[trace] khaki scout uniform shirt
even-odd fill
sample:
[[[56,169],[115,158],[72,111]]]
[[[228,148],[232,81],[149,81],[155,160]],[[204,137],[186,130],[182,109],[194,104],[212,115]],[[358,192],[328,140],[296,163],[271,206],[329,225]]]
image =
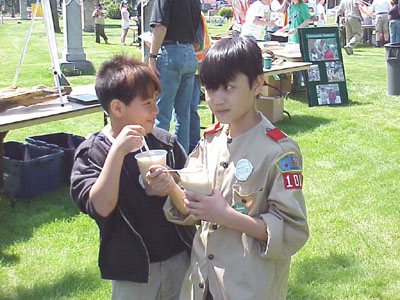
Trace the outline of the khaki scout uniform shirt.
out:
[[[260,300],[264,299],[275,300],[285,299],[289,272],[290,259],[305,243],[308,237],[308,229],[305,205],[301,187],[302,183],[301,176],[302,158],[297,144],[277,129],[263,116],[261,122],[247,132],[230,140],[228,134],[228,126],[224,125],[203,137],[198,148],[189,158],[188,165],[198,162],[203,162],[206,155],[209,174],[213,180],[213,188],[220,190],[228,203],[245,206],[249,215],[264,220],[269,239],[265,242],[217,224],[202,221],[195,237],[191,257],[191,266],[182,287],[180,300],[202,299],[208,279],[209,289],[215,300]],[[191,215],[186,217],[178,213],[169,198],[163,207],[168,219],[176,224],[192,224],[199,223]],[[238,180],[236,176],[238,163],[242,159],[246,159],[254,167],[247,179]],[[284,137],[276,141],[265,133],[271,129]],[[248,169],[242,167],[238,174],[240,178],[248,173]],[[278,160],[284,170],[280,170],[277,164]]]

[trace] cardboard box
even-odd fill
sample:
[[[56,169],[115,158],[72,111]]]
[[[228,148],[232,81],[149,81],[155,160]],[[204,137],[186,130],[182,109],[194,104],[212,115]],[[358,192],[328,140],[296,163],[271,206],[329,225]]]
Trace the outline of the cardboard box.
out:
[[[282,96],[286,95],[286,93],[291,91],[291,79],[292,75],[287,73],[288,74],[280,74],[279,76],[280,80],[276,80],[273,76],[269,76],[265,77],[265,83],[268,84],[263,87],[263,89],[262,94],[266,96]]]
[[[256,104],[257,110],[261,112],[273,123],[283,120],[283,103],[284,99],[282,97],[278,96],[265,96],[261,94],[260,94],[256,101]]]

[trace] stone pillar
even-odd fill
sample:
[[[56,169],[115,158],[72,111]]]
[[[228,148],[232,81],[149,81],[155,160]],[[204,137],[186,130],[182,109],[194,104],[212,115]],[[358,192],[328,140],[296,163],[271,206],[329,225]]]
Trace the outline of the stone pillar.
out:
[[[94,4],[98,2],[97,0],[83,0],[82,18],[83,22],[83,31],[88,32],[94,32],[94,18],[93,20],[92,15],[94,8]]]
[[[24,20],[28,19],[27,14],[27,0],[21,0],[19,1],[20,7],[20,15],[22,20]]]
[[[81,2],[78,0],[65,0],[63,3],[63,14],[64,46],[61,63],[61,69],[66,76],[79,75],[83,73],[92,73],[94,70],[92,64],[86,60],[86,55],[83,50],[82,43],[82,35]]]

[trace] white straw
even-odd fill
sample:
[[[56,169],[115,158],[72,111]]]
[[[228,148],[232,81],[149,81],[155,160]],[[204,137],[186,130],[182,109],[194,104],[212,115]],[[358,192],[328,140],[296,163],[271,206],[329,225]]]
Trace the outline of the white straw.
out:
[[[143,144],[146,150],[146,151],[151,152],[151,150],[150,150],[144,137],[143,138]]]

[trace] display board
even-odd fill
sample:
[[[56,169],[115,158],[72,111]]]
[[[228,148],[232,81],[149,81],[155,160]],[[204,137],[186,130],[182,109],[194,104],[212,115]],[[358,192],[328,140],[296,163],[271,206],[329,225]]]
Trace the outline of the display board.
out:
[[[339,35],[337,27],[315,27],[313,28],[302,28],[299,30],[300,38],[300,47],[303,61],[312,63],[309,70],[305,72],[305,82],[307,93],[309,106],[330,105],[335,105],[348,104],[348,97],[343,60]]]

